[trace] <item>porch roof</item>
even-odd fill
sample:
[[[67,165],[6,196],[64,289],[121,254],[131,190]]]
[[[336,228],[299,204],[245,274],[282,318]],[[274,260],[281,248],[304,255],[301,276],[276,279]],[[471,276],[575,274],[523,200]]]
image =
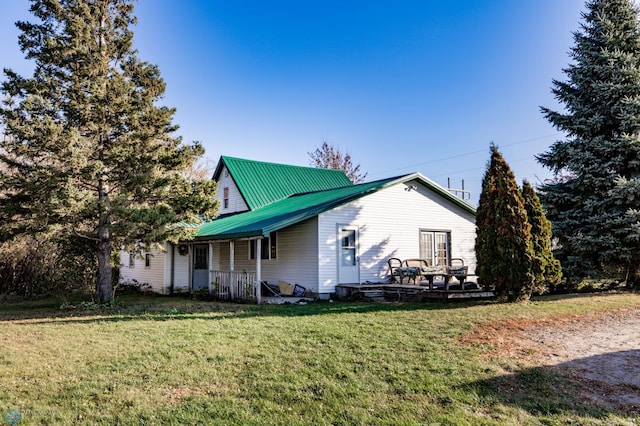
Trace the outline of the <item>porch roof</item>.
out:
[[[267,205],[258,209],[214,220],[201,225],[196,235],[197,240],[220,240],[259,237],[268,237],[270,233],[309,219],[338,206],[372,193],[389,186],[414,180],[468,212],[475,215],[475,209],[469,204],[450,193],[444,188],[417,173],[413,174],[338,188],[293,195],[287,198]]]

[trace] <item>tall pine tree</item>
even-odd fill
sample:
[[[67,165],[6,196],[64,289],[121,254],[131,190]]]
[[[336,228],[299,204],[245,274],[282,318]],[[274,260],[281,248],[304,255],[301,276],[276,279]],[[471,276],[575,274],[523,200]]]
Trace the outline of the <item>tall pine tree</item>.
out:
[[[482,190],[476,215],[476,237],[475,248],[477,260],[477,271],[481,285],[495,285],[496,296],[500,299],[512,301],[524,301],[529,299],[533,290],[532,255],[530,240],[531,226],[528,222],[523,198],[513,173],[496,146],[491,144],[491,160],[482,182]]]
[[[132,45],[133,0],[32,0],[31,11],[37,19],[36,23],[18,22],[20,46],[27,58],[36,62],[33,77],[25,78],[5,68],[6,81],[1,85],[5,100],[0,110],[0,118],[6,133],[0,147],[0,160],[11,171],[0,178],[0,223],[4,239],[19,233],[51,233],[71,239],[94,254],[96,271],[96,290],[98,301],[107,302],[113,298],[110,258],[113,250],[128,245],[188,237],[190,228],[174,226],[181,221],[198,221],[202,215],[216,215],[217,204],[214,200],[215,183],[187,179],[189,167],[204,153],[200,144],[185,145],[173,135],[177,127],[172,124],[174,109],[155,105],[164,93],[165,85],[156,66],[140,61]]]
[[[541,187],[541,198],[565,256],[566,270],[572,269],[574,274],[587,275],[590,271],[623,273],[631,284],[639,282],[640,250],[639,212],[640,208],[640,33],[638,22],[638,10],[631,0],[590,0],[579,31],[574,34],[575,44],[569,55],[573,61],[565,70],[567,81],[553,81],[552,92],[565,109],[560,112],[541,107],[544,115],[556,128],[566,134],[564,140],[555,142],[549,151],[538,157],[539,162],[555,173],[557,178]]]
[[[531,226],[531,244],[533,252],[532,265],[532,273],[534,277],[534,291],[541,293],[549,288],[553,288],[560,283],[562,276],[562,272],[560,263],[554,256],[551,249],[552,237],[552,229],[550,221],[546,218],[538,196],[529,182],[526,179],[523,183],[522,192],[528,222]]]

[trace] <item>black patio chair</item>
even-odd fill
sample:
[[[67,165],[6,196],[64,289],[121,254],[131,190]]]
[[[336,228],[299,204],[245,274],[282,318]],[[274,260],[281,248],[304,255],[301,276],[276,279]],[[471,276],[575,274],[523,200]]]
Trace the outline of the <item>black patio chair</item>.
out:
[[[390,278],[390,283],[402,283],[403,274],[402,269],[402,261],[397,258],[390,258],[387,263],[389,268]]]
[[[468,275],[468,266],[465,266],[463,259],[459,258],[453,258],[450,260],[450,264],[448,268],[448,273],[456,278],[460,283],[460,289],[464,289],[464,284]]]

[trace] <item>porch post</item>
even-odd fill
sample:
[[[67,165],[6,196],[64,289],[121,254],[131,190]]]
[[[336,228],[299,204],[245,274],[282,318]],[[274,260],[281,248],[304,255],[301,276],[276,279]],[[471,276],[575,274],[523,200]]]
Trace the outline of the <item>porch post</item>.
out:
[[[232,239],[229,243],[230,255],[229,264],[229,268],[232,273],[234,271],[235,255],[235,251],[234,242]]]
[[[256,295],[257,303],[260,304],[261,302],[261,257],[262,243],[261,245],[262,240],[256,240],[255,248],[256,247],[255,253],[256,261],[256,283],[257,281]]]
[[[211,296],[211,285],[213,282],[213,263],[214,259],[213,252],[213,243],[209,241],[209,259],[208,264],[209,268],[208,275],[208,285],[209,293]]]
[[[193,254],[194,246],[191,242],[188,246],[189,247],[188,254],[188,280],[187,287],[188,291],[192,290],[194,288],[192,287],[193,281]]]

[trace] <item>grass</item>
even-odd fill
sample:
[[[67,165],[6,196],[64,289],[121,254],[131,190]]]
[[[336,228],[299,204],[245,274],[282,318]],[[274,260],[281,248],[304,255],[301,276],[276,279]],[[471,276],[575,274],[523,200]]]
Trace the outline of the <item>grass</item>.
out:
[[[69,425],[74,424],[230,424],[281,425],[378,424],[425,425],[636,424],[634,419],[614,410],[588,405],[571,397],[571,385],[545,367],[520,365],[509,360],[487,360],[482,354],[486,347],[462,344],[458,338],[476,324],[515,318],[542,318],[640,306],[639,294],[544,298],[528,304],[498,304],[487,302],[444,304],[427,303],[398,305],[354,303],[319,303],[302,306],[262,306],[225,304],[158,297],[124,297],[114,307],[102,308],[89,304],[65,305],[55,300],[0,305],[0,425],[8,413],[20,412],[23,424]],[[513,372],[505,374],[504,365],[509,365]]]

